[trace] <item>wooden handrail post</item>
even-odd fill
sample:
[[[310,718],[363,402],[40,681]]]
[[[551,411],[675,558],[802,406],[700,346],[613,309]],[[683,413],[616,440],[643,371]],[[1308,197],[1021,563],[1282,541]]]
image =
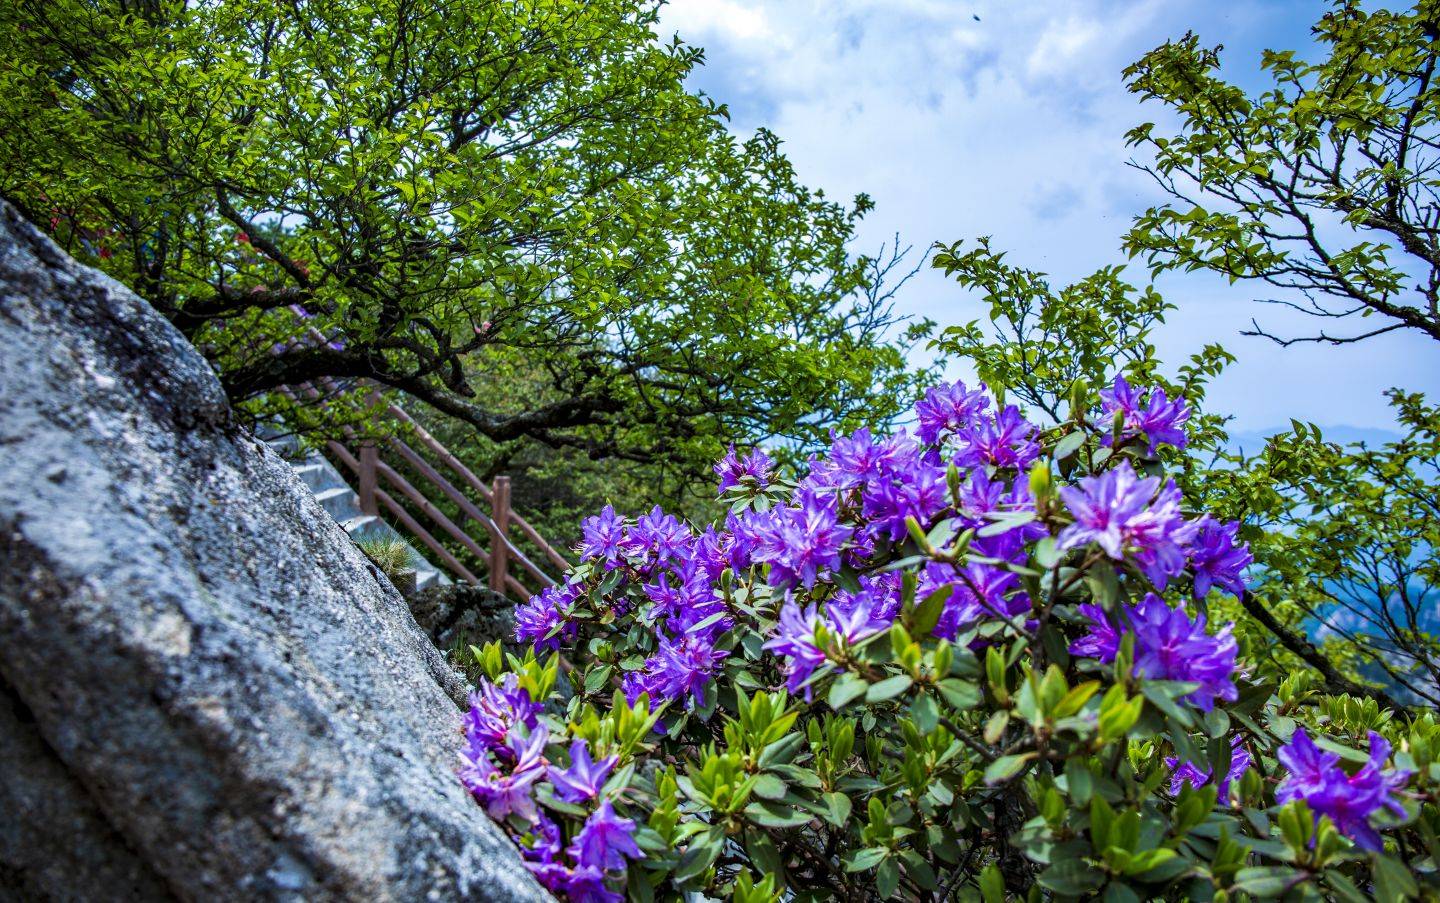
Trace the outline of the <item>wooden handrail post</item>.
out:
[[[498,476],[494,478],[492,493],[492,519],[496,526],[497,535],[493,537],[490,552],[490,588],[503,595],[507,590],[506,580],[508,569],[509,552],[508,547],[508,529],[510,517],[510,478],[506,476]]]
[[[360,446],[358,484],[359,506],[366,515],[378,515],[378,508],[376,496],[377,480],[378,448],[373,442],[367,441]]]

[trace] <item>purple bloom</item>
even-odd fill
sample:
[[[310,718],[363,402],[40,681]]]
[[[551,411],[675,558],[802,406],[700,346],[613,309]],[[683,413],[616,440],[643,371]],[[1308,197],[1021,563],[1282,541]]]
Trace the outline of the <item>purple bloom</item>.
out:
[[[1005,407],[998,415],[981,417],[971,426],[956,433],[955,440],[957,451],[954,462],[962,469],[991,465],[998,467],[1025,470],[1039,457],[1040,446],[1033,438],[1036,428],[1022,417],[1017,407],[1011,405]]]
[[[787,598],[780,611],[775,633],[762,647],[786,658],[787,689],[796,693],[814,671],[826,662],[826,655],[813,641],[817,617],[815,606],[802,607],[792,599]],[[807,687],[807,700],[811,696]]]
[[[906,517],[914,517],[922,528],[927,528],[937,515],[946,508],[948,492],[943,469],[926,463],[916,456],[903,468],[867,483],[863,490],[862,505],[864,515],[870,522],[868,528],[872,536],[894,542],[903,539],[908,533]]]
[[[1189,762],[1178,763],[1176,757],[1166,757],[1165,762],[1166,766],[1172,769],[1170,793],[1178,795],[1187,783],[1193,788],[1197,789],[1206,785],[1212,777],[1210,770],[1199,767]],[[1250,755],[1243,745],[1243,738],[1237,734],[1231,738],[1231,756],[1229,768],[1217,785],[1218,797],[1221,801],[1226,799],[1230,785],[1243,777],[1251,762]]]
[[[675,641],[661,635],[656,653],[645,664],[650,673],[646,676],[644,687],[654,699],[679,699],[688,695],[692,702],[699,702],[701,691],[727,653],[716,649],[707,637],[688,633]]]
[[[626,551],[633,556],[643,558],[649,564],[662,564],[674,560],[682,560],[687,557],[694,540],[690,530],[675,517],[667,514],[657,505],[650,514],[640,517],[635,525],[631,528],[625,541]]]
[[[578,737],[572,742],[570,750],[571,764],[563,771],[551,765],[548,771],[550,781],[558,798],[566,802],[579,803],[597,797],[607,778],[619,758],[613,755],[596,762],[591,759],[587,743]]]
[[[1149,441],[1149,454],[1153,456],[1159,444],[1168,444],[1177,448],[1184,448],[1186,443],[1184,426],[1191,413],[1182,399],[1169,400],[1164,390],[1158,386],[1149,391],[1147,401],[1138,389],[1131,387],[1122,375],[1117,375],[1112,388],[1101,391],[1102,421],[1120,422],[1121,426],[1121,441],[1144,435]],[[1102,442],[1111,444],[1111,436],[1107,435]]]
[[[863,588],[859,593],[840,592],[827,604],[827,622],[831,630],[848,644],[855,644],[870,636],[890,628],[899,610],[899,597],[889,597]]]
[[[469,792],[483,805],[492,818],[502,820],[512,814],[532,823],[539,817],[533,797],[533,784],[544,776],[543,751],[549,733],[541,724],[527,738],[513,732],[508,738],[505,758],[515,763],[511,768],[499,767],[488,749],[472,748],[461,754],[460,779]]]
[[[624,895],[609,889],[605,883],[605,875],[601,870],[588,866],[582,866],[570,871],[564,886],[565,899],[571,903],[624,903]]]
[[[642,694],[649,694],[653,701],[653,694],[651,694],[644,676],[640,671],[631,671],[625,673],[621,680],[621,688],[628,706],[634,708]]]
[[[1019,587],[1019,578],[1013,573],[981,563],[972,562],[960,567],[935,563],[927,564],[920,577],[916,593],[918,601],[948,585],[952,587],[934,631],[934,636],[952,641],[964,627],[987,616],[1008,619],[1027,612],[1032,608],[1029,597],[1023,593],[1011,593]]]
[[[969,390],[962,381],[953,384],[939,386],[929,389],[915,407],[919,438],[925,445],[935,445],[944,432],[959,432],[971,426],[988,407],[990,402],[983,383],[975,390]]]
[[[1239,523],[1221,524],[1207,514],[1196,522],[1196,534],[1188,550],[1189,563],[1194,574],[1194,593],[1197,598],[1203,598],[1214,585],[1239,596],[1244,596],[1246,586],[1242,573],[1254,561],[1247,544],[1236,545],[1234,541],[1239,527]]]
[[[598,515],[587,518],[582,521],[582,541],[576,552],[585,560],[597,560],[603,562],[608,570],[618,565],[623,558],[624,525],[623,520],[617,516],[613,507],[607,504]]]
[[[1073,655],[1084,657],[1095,658],[1106,664],[1112,662],[1118,653],[1121,636],[1110,617],[1100,606],[1092,604],[1083,604],[1078,607],[1079,612],[1092,622],[1090,632],[1070,644],[1068,651]]]
[[[813,586],[821,570],[839,568],[841,550],[853,533],[852,528],[838,523],[838,502],[834,495],[802,490],[797,496],[798,507],[778,510],[770,521],[770,529],[762,532],[753,556],[755,561],[771,563],[770,582],[774,585],[789,585],[798,581],[807,588]]]
[[[826,489],[851,490],[860,485],[882,479],[910,466],[917,457],[918,449],[911,438],[902,432],[876,443],[868,428],[861,428],[850,436],[833,438],[828,457],[812,461],[810,470],[801,487],[815,490]]]
[[[562,850],[562,840],[560,827],[541,809],[529,831],[519,837],[519,846],[528,867],[533,863],[552,863]]]
[[[623,870],[626,866],[625,857],[638,859],[644,857],[633,838],[635,823],[631,820],[619,817],[607,798],[590,816],[567,850],[579,867],[603,870]]]
[[[1289,742],[1278,751],[1277,759],[1290,773],[1280,784],[1276,792],[1277,801],[1285,803],[1298,799],[1304,799],[1317,818],[1327,815],[1339,830],[1366,850],[1377,851],[1382,848],[1382,840],[1369,821],[1371,814],[1384,807],[1397,815],[1404,815],[1404,809],[1395,795],[1405,784],[1411,774],[1406,771],[1384,772],[1383,767],[1390,753],[1390,744],[1375,732],[1370,733],[1370,757],[1367,763],[1351,776],[1340,767],[1340,755],[1320,750],[1304,728],[1297,728]]]
[[[518,642],[531,642],[537,651],[560,649],[563,640],[575,636],[578,631],[577,625],[566,623],[567,610],[580,592],[579,585],[567,584],[563,586],[551,586],[515,609],[515,637]],[[554,636],[549,635],[554,629],[563,624],[564,628]]]
[[[498,685],[482,678],[476,690],[469,696],[470,708],[463,722],[465,735],[472,748],[490,749],[503,747],[513,727],[520,725],[529,730],[535,730],[542,705],[532,700],[528,690],[519,687],[517,675],[507,672]]]
[[[769,484],[773,462],[759,447],[743,458],[737,456],[735,446],[731,444],[726,455],[712,468],[719,478],[718,494],[723,495],[727,490],[748,481],[761,490]]]
[[[605,875],[600,869],[592,867],[568,868],[561,864],[553,862],[528,862],[524,863],[540,883],[558,897],[572,903],[623,903],[623,895],[610,890],[605,883]]]
[[[1180,492],[1171,481],[1161,487],[1157,477],[1139,478],[1127,460],[1116,468],[1081,480],[1079,487],[1063,487],[1058,491],[1076,520],[1059,534],[1057,547],[1062,551],[1095,542],[1112,559],[1119,560],[1130,552],[1159,589],[1182,571],[1185,563],[1184,547],[1194,535],[1195,525],[1186,523],[1180,511]]]
[[[1238,647],[1231,633],[1233,625],[1227,625],[1213,636],[1206,632],[1204,614],[1192,620],[1183,608],[1173,609],[1155,594],[1149,594],[1140,604],[1125,608],[1129,632],[1134,634],[1134,675],[1148,679],[1199,683],[1199,687],[1183,699],[1208,713],[1217,698],[1233,702],[1239,695],[1233,681]],[[1106,663],[1114,660],[1121,634],[1098,606],[1086,605],[1080,610],[1096,622],[1091,634],[1072,644],[1069,650],[1074,654],[1091,655]]]

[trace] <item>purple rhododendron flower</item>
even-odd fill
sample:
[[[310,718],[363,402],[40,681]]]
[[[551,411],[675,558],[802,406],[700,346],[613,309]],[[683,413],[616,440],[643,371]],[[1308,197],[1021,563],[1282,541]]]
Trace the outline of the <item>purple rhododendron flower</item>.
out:
[[[1162,588],[1185,568],[1185,547],[1195,535],[1195,525],[1186,523],[1180,511],[1180,492],[1171,481],[1161,487],[1158,477],[1139,478],[1127,460],[1113,470],[1082,479],[1078,487],[1061,487],[1059,493],[1076,520],[1060,532],[1057,547],[1062,551],[1095,542],[1112,559],[1119,560],[1130,552],[1157,587]]]
[[[758,447],[742,459],[736,454],[735,446],[731,444],[726,455],[712,468],[720,479],[717,493],[723,495],[727,489],[740,485],[747,479],[761,489],[768,487],[774,462]]]
[[[571,871],[568,875],[564,887],[565,898],[571,903],[621,903],[625,899],[623,894],[610,890],[605,883],[605,875],[601,870],[588,866],[581,866]]]
[[[1010,405],[1005,407],[998,415],[981,417],[976,423],[956,433],[954,441],[957,450],[954,460],[957,467],[963,469],[993,465],[997,467],[1025,470],[1039,457],[1040,446],[1033,438],[1036,428],[1023,418],[1016,406]]]
[[[613,507],[607,503],[598,515],[587,518],[582,521],[582,542],[576,551],[583,560],[597,560],[602,562],[610,569],[618,565],[622,560],[624,548],[624,520],[618,517]]]
[[[1071,643],[1067,650],[1073,655],[1098,659],[1107,664],[1113,661],[1118,653],[1121,636],[1113,621],[1101,606],[1093,604],[1081,604],[1077,610],[1091,622],[1090,632]]]
[[[663,564],[667,562],[686,558],[693,543],[693,537],[689,529],[675,517],[665,513],[657,504],[649,514],[641,517],[629,531],[625,540],[626,552],[632,556],[644,559],[647,564]]]
[[[515,639],[519,642],[530,642],[537,651],[548,650],[558,650],[563,640],[576,635],[578,628],[573,624],[566,623],[566,613],[582,589],[576,584],[567,584],[563,586],[551,586],[515,609]],[[565,625],[561,631],[552,636],[551,631],[561,624]]]
[[[1031,607],[1029,597],[1023,593],[1009,595],[1020,586],[1018,575],[982,563],[972,562],[960,567],[935,563],[927,564],[917,584],[916,598],[921,601],[947,585],[952,587],[933,632],[938,638],[953,640],[964,627],[988,616],[1008,619],[1028,612]]]
[[[699,701],[701,691],[719,664],[728,654],[724,651],[715,649],[709,638],[691,633],[674,640],[661,635],[655,655],[646,661],[648,672],[644,678],[644,689],[654,699],[678,699],[689,696],[688,705]]]
[[[1189,563],[1194,575],[1194,593],[1197,598],[1204,597],[1214,585],[1239,596],[1245,595],[1246,587],[1242,572],[1254,561],[1247,544],[1235,545],[1234,541],[1239,527],[1239,523],[1221,524],[1207,514],[1196,522],[1196,532],[1188,550]]]
[[[507,672],[498,685],[482,678],[477,688],[469,697],[470,708],[463,721],[465,736],[473,748],[480,749],[503,748],[513,726],[520,725],[531,731],[536,728],[543,705],[532,701],[528,690],[519,687],[517,675]]]
[[[825,663],[826,656],[814,642],[814,634],[817,617],[815,605],[802,607],[792,599],[787,599],[780,611],[774,636],[763,644],[763,648],[786,658],[787,690],[795,693],[817,668]],[[807,700],[811,696],[807,687]]]
[[[626,866],[625,857],[636,859],[644,857],[634,840],[635,823],[631,820],[618,816],[609,800],[604,800],[596,811],[592,813],[567,850],[580,868],[593,868],[601,870],[623,870]]]
[[[935,445],[944,432],[959,432],[968,428],[988,409],[990,402],[984,383],[972,391],[961,380],[953,384],[935,387],[927,390],[915,407],[918,434],[921,442],[927,445]]]
[[[786,659],[787,689],[791,692],[798,692],[814,671],[826,662],[826,654],[814,643],[815,627],[822,622],[815,605],[803,607],[788,597],[780,611],[774,635],[762,647]],[[854,644],[889,628],[898,612],[899,598],[891,596],[887,589],[871,582],[858,593],[840,592],[827,606],[823,622],[830,633],[849,644]],[[812,698],[810,687],[805,687],[806,699]]]
[[[1117,375],[1112,387],[1101,391],[1102,422],[1121,422],[1121,441],[1138,436],[1145,436],[1149,442],[1148,453],[1153,456],[1159,444],[1167,444],[1177,448],[1185,448],[1186,438],[1184,427],[1191,413],[1182,399],[1169,400],[1164,390],[1156,386],[1148,391],[1148,398],[1142,396],[1142,392],[1129,384],[1122,375]],[[1111,444],[1112,436],[1108,435],[1102,440],[1104,444]]]
[[[944,469],[924,462],[916,455],[902,468],[867,483],[862,491],[862,504],[864,516],[869,520],[868,530],[873,537],[894,541],[902,540],[908,533],[906,517],[913,517],[925,529],[947,506],[947,489]]]
[[[638,671],[631,671],[625,673],[621,680],[621,689],[628,705],[632,708],[636,705],[641,695],[650,693],[644,675]]]
[[[1183,607],[1173,609],[1157,596],[1150,594],[1140,604],[1129,609],[1129,620],[1135,636],[1135,675],[1149,679],[1199,682],[1200,688],[1183,698],[1203,711],[1210,711],[1216,698],[1231,701],[1238,699],[1238,691],[1233,682],[1238,646],[1232,635],[1233,625],[1228,624],[1214,635],[1207,633],[1205,616],[1201,613],[1192,621]]]
[[[1217,698],[1232,702],[1239,696],[1233,682],[1238,646],[1231,633],[1234,625],[1227,625],[1214,635],[1206,633],[1203,613],[1192,620],[1183,608],[1172,609],[1158,596],[1150,593],[1141,603],[1124,608],[1128,627],[1117,628],[1098,606],[1084,605],[1079,609],[1095,622],[1091,634],[1071,644],[1070,651],[1074,654],[1094,657],[1105,663],[1113,661],[1118,649],[1120,636],[1125,632],[1134,634],[1134,675],[1148,679],[1193,682],[1201,686],[1183,699],[1204,711],[1209,711]]]
[[[1340,767],[1340,755],[1319,749],[1304,728],[1297,728],[1289,742],[1278,751],[1277,759],[1290,772],[1277,788],[1276,800],[1283,803],[1302,798],[1318,818],[1322,815],[1329,817],[1338,830],[1364,849],[1378,852],[1382,847],[1382,839],[1369,820],[1373,813],[1383,808],[1402,816],[1405,811],[1396,796],[1411,775],[1408,771],[1384,772],[1384,765],[1390,754],[1390,744],[1378,734],[1370,732],[1370,756],[1368,762],[1351,776]]]
[[[513,762],[512,766],[501,768],[496,762],[489,749],[472,747],[461,754],[460,779],[469,792],[483,805],[492,818],[502,820],[512,814],[533,823],[539,815],[533,797],[533,784],[545,774],[543,751],[548,738],[548,730],[541,724],[527,738],[513,732],[508,736],[506,760]]]
[[[839,568],[842,549],[853,533],[853,529],[838,522],[838,502],[834,495],[802,490],[797,496],[798,507],[777,510],[760,536],[753,554],[754,561],[771,563],[770,582],[774,585],[789,585],[798,582],[808,588],[813,586],[821,571]]]
[[[1170,793],[1178,795],[1187,783],[1193,788],[1197,789],[1206,785],[1212,777],[1210,770],[1188,762],[1178,763],[1176,757],[1166,757],[1165,762],[1166,766],[1172,769]],[[1231,756],[1229,768],[1217,784],[1218,800],[1226,800],[1230,785],[1241,779],[1251,763],[1250,753],[1243,747],[1243,738],[1237,734],[1231,738]]]
[[[562,837],[560,827],[541,809],[529,831],[519,837],[519,845],[527,866],[533,868],[532,863],[552,863],[562,850]]]
[[[618,756],[612,755],[597,761],[592,760],[587,743],[582,739],[577,738],[572,743],[570,749],[571,764],[565,769],[561,770],[552,765],[548,769],[549,778],[558,798],[568,803],[580,803],[597,797],[607,778],[618,760]]]

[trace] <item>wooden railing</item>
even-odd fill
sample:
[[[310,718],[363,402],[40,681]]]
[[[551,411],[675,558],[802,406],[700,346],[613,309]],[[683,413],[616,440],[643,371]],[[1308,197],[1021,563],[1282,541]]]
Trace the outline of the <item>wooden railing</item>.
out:
[[[426,548],[453,579],[487,586],[520,602],[557,580],[515,543],[515,531],[533,546],[547,567],[562,575],[572,564],[511,506],[511,485],[509,476],[496,476],[488,485],[399,406],[374,395],[372,400],[390,423],[374,423],[364,436],[348,425],[341,432],[354,448],[336,439],[326,441],[326,451],[355,475],[360,508],[366,515],[385,515]],[[427,489],[455,507],[463,520],[478,523],[484,532],[488,549],[389,462],[402,462],[412,475],[427,482]],[[306,384],[298,392],[313,402],[324,404],[341,392],[341,387],[324,378],[318,386]],[[484,566],[485,581],[435,536],[438,530]],[[430,457],[413,447],[402,436],[412,438]],[[432,526],[428,528],[411,510],[417,511]],[[393,495],[392,491],[409,503],[410,509]]]

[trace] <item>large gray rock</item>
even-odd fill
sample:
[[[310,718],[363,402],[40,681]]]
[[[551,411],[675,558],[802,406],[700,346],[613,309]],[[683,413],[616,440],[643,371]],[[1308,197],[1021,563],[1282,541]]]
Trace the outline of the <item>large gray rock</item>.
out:
[[[273,451],[232,425],[227,402],[205,361],[149,306],[111,280],[74,262],[0,201],[0,854],[0,899],[547,900],[522,867],[514,848],[460,788],[453,774],[463,688],[391,589]]]

